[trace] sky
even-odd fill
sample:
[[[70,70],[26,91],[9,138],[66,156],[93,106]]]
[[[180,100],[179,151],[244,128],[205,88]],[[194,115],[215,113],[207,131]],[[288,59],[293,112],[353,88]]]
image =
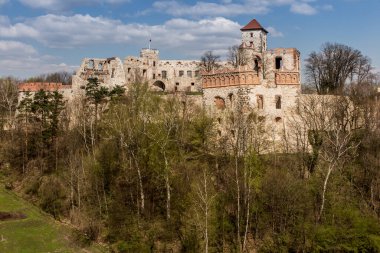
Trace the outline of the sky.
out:
[[[150,38],[152,48],[160,49],[160,59],[199,59],[204,52],[210,50],[222,57],[226,55],[228,47],[239,44],[241,40],[239,29],[255,18],[269,31],[268,48],[295,47],[300,51],[303,60],[313,51],[319,51],[324,42],[335,42],[345,44],[359,50],[365,55],[371,58],[375,71],[380,71],[380,0],[202,0],[198,1],[188,0],[177,1],[171,0],[0,0],[0,76],[11,75],[20,78],[24,78],[57,71],[75,71],[84,57],[103,58],[116,56],[123,59],[127,56],[137,56],[140,49],[148,47]]]

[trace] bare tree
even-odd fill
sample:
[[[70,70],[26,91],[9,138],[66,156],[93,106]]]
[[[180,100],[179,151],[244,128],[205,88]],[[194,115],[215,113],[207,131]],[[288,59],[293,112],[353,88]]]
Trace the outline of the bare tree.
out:
[[[359,115],[356,113],[356,109],[350,98],[343,96],[316,96],[310,95],[303,97],[299,103],[299,108],[297,118],[298,123],[297,140],[301,140],[301,151],[305,153],[309,152],[311,154],[307,158],[312,159],[312,165],[308,172],[313,173],[317,167],[317,163],[323,177],[323,182],[321,196],[321,201],[317,218],[319,222],[322,217],[325,207],[327,188],[333,172],[341,165],[348,162],[354,155],[359,144],[359,140],[355,136],[355,132],[361,126],[357,124]],[[311,146],[305,148],[305,136]]]
[[[220,60],[220,56],[219,55],[215,55],[212,51],[208,51],[204,53],[201,58],[200,67],[201,69],[207,72],[209,72],[219,67],[218,61]]]
[[[10,77],[6,78],[0,79],[0,115],[3,119],[5,127],[9,129],[13,127],[14,123],[14,118],[17,105],[18,97],[17,87],[16,84],[16,80]]]
[[[326,43],[322,47],[321,53],[312,52],[306,60],[306,73],[309,80],[316,88],[319,94],[324,94],[342,92],[347,82],[353,82],[360,83],[366,80],[370,75],[372,69],[369,57],[363,56],[361,52],[346,45]]]
[[[247,64],[248,60],[247,56],[243,48],[242,48],[237,45],[233,46],[228,48],[228,60],[235,68],[239,66],[243,66]]]

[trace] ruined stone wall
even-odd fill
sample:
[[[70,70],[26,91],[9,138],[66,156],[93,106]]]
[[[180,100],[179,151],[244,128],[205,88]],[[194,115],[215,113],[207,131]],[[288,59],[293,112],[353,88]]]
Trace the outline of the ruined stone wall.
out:
[[[127,57],[124,62],[124,67],[126,75],[126,80],[130,83],[141,77],[143,81],[147,81],[152,89],[171,92],[178,91],[197,91],[201,90],[199,68],[199,62],[188,60],[160,60],[158,50],[152,49],[143,49],[140,54],[140,57]]]
[[[30,83],[22,83],[18,85],[18,100],[19,102],[23,100],[26,96],[26,93],[29,92],[31,96],[32,97],[33,97],[35,93],[41,90],[52,92],[57,91],[62,94],[64,99],[66,100],[70,100],[72,96],[73,91],[71,85],[64,85],[61,83],[39,82],[34,82]]]
[[[88,83],[88,78],[98,78],[99,82],[103,85],[109,88],[115,87],[117,85],[121,86],[125,86],[127,82],[126,82],[124,70],[121,60],[118,58],[115,57],[111,58],[86,58],[82,61],[81,65],[72,79],[72,85],[74,94],[82,93],[84,91],[80,88],[84,86]]]

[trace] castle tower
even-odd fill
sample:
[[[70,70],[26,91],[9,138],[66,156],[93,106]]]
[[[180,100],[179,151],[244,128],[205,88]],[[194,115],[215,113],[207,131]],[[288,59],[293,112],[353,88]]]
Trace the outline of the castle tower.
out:
[[[262,52],[267,50],[267,37],[268,31],[264,29],[256,19],[251,20],[247,25],[240,29],[242,33],[242,47],[245,48],[249,48],[254,50],[254,51],[262,53]]]

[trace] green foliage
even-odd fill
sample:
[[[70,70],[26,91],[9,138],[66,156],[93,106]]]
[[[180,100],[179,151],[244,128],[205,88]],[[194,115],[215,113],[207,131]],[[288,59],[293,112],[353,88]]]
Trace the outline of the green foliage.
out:
[[[344,251],[345,252],[376,252],[380,250],[377,244],[378,235],[380,231],[377,222],[369,217],[363,217],[359,210],[351,207],[346,207],[343,209],[340,208],[334,212],[334,224],[321,225],[316,228],[314,241],[315,243],[315,250],[319,252]]]
[[[42,209],[48,213],[52,214],[57,219],[62,213],[65,208],[65,198],[66,198],[63,185],[62,184],[57,177],[52,175],[48,177],[43,178],[39,188],[38,194],[40,198],[40,205]]]
[[[329,182],[323,219],[317,220],[327,162],[321,160],[320,154],[323,148],[323,131],[309,131],[307,136],[312,148],[310,153],[294,154],[260,154],[261,150],[266,150],[265,129],[255,113],[245,114],[232,112],[229,118],[231,130],[236,130],[236,139],[224,141],[218,135],[214,120],[203,110],[174,96],[165,96],[149,91],[148,83],[137,83],[129,86],[126,95],[124,88],[118,86],[111,90],[106,88],[96,79],[89,79],[85,88],[86,98],[82,108],[78,106],[78,117],[73,119],[71,129],[65,129],[62,124],[64,104],[59,93],[37,92],[35,96],[26,94],[19,107],[19,119],[14,142],[2,140],[0,166],[9,162],[9,167],[4,175],[8,176],[14,168],[21,172],[14,184],[16,189],[20,188],[46,211],[57,217],[70,219],[77,228],[75,235],[77,242],[86,246],[93,241],[101,240],[109,244],[114,252],[203,252],[207,247],[209,252],[331,252],[336,251],[377,252],[380,244],[380,227],[378,222],[380,201],[380,178],[378,162],[379,135],[369,127],[354,137],[359,144],[359,156],[340,163]],[[310,173],[308,178],[299,172],[299,164],[307,164]]]

